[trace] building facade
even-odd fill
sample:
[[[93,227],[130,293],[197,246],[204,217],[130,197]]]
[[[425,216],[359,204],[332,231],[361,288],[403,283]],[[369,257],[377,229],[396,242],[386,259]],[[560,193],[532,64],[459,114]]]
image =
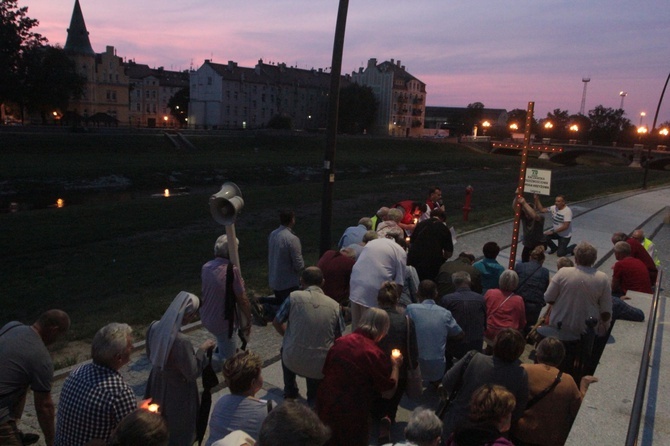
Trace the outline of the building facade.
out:
[[[377,59],[371,58],[365,68],[361,67],[357,72],[352,72],[351,81],[371,88],[378,102],[378,109],[375,119],[374,134],[404,137],[421,137],[423,133],[426,103],[426,84],[407,72],[399,59],[396,63],[394,59],[377,64]]]
[[[261,58],[254,68],[242,67],[230,60],[227,64],[218,64],[206,59],[202,66],[190,73],[189,127],[197,128],[246,129],[266,127],[275,116],[289,118],[294,129],[314,130],[326,127],[330,81],[330,73],[317,69],[308,70],[289,67],[284,64],[265,64]],[[346,78],[340,83],[344,86]]]
[[[125,64],[130,83],[129,106],[129,125],[136,127],[178,127],[179,123],[172,114],[168,104],[171,98],[180,90],[189,88],[189,71],[168,71],[161,67],[153,69],[146,65],[130,61]]]

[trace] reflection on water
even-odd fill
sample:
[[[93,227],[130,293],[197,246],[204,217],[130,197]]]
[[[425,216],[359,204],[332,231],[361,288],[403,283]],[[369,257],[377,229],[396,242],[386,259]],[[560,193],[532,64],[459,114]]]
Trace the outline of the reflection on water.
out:
[[[161,193],[152,193],[155,191],[58,191],[53,193],[48,192],[12,194],[0,195],[0,213],[10,213],[52,208],[56,209],[66,207],[85,205],[94,205],[104,203],[111,203],[122,202],[150,196],[165,197],[175,197],[189,194],[189,188],[184,187],[166,189]]]

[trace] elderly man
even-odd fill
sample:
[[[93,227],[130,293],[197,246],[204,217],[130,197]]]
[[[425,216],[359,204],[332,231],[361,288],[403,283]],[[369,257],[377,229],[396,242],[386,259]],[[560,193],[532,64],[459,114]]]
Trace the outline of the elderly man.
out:
[[[647,251],[654,261],[657,268],[660,267],[661,263],[660,259],[658,258],[654,243],[650,239],[646,238],[643,229],[637,229],[632,233],[631,237],[638,241]]]
[[[213,355],[213,359],[220,363],[234,354],[237,348],[236,330],[240,330],[240,335],[247,341],[250,334],[251,324],[250,304],[245,291],[244,281],[239,270],[230,260],[228,239],[226,235],[222,235],[216,240],[214,248],[214,259],[204,264],[201,270],[202,290],[201,306],[199,312],[203,326],[216,337],[217,347]],[[238,313],[241,317],[238,321]]]
[[[624,232],[615,232],[612,237],[612,243],[615,244],[620,241],[625,241],[630,245],[631,251],[631,256],[642,261],[647,268],[652,286],[655,284],[658,273],[658,270],[654,261],[645,248],[641,245],[639,241],[631,237],[628,237]]]
[[[33,392],[34,403],[38,421],[44,435],[46,445],[51,446],[54,441],[54,406],[51,395],[51,382],[53,378],[54,367],[47,346],[52,344],[69,329],[70,319],[64,311],[54,309],[43,313],[31,327],[15,321],[7,323],[0,330],[0,356],[3,364],[0,368],[0,444],[5,445],[20,446],[35,443],[40,436],[33,434],[24,434],[18,429],[17,424],[21,417],[29,387]]]
[[[585,242],[581,242],[574,250],[576,267],[563,267],[554,275],[544,296],[546,302],[552,305],[550,324],[544,327],[540,327],[538,331],[541,335],[558,337],[563,343],[566,349],[566,357],[559,368],[565,373],[569,373],[577,380],[581,379],[582,370],[574,366],[575,360],[582,352],[581,336],[587,332],[586,320],[592,318],[598,322],[597,332],[606,333],[609,327],[612,313],[612,303],[610,282],[607,275],[593,267],[597,257],[597,251],[595,247]]]
[[[448,339],[456,341],[464,338],[463,331],[456,321],[451,312],[436,304],[437,292],[436,284],[430,280],[423,280],[419,286],[418,299],[420,303],[408,305],[406,311],[407,315],[411,318],[415,325],[419,352],[419,361],[423,378],[431,382],[439,381],[444,376],[446,364],[445,355]]]
[[[322,370],[328,351],[335,341],[345,331],[345,326],[338,303],[323,293],[324,276],[318,267],[307,267],[301,275],[302,290],[294,291],[282,305],[273,322],[274,327],[280,335],[284,336],[282,347],[282,365],[284,380],[284,399],[294,399],[298,397],[298,388],[295,375],[305,376],[307,384],[307,401],[310,406],[314,406],[319,383],[323,378]]]
[[[535,206],[535,210],[541,212],[550,212],[552,221],[552,228],[544,232],[549,250],[546,254],[552,254],[556,252],[558,257],[561,257],[573,254],[574,246],[569,244],[572,234],[572,225],[573,213],[566,203],[564,195],[557,195],[555,199],[555,205],[548,207],[543,207],[539,199],[539,195],[534,195]],[[558,245],[552,241],[558,239]]]
[[[430,219],[421,222],[417,225],[410,238],[410,246],[407,259],[408,264],[415,267],[420,280],[435,280],[441,266],[453,253],[453,243],[450,230],[445,223],[446,218],[443,210],[437,209],[432,212]]]
[[[470,286],[472,290],[478,293],[482,293],[481,276],[481,272],[472,265],[475,260],[475,256],[471,253],[465,252],[461,252],[455,260],[448,261],[441,265],[437,277],[438,295],[443,296],[454,292],[456,288],[452,281],[453,274],[459,271],[464,271],[468,273],[470,277]]]
[[[405,281],[406,271],[406,252],[394,239],[383,237],[368,242],[353,267],[351,276],[349,297],[352,317],[352,329],[356,330],[361,317],[368,308],[377,307],[377,295],[382,283],[386,281],[392,281],[397,283],[401,289]]]
[[[388,210],[387,217],[385,221],[378,225],[377,229],[377,233],[380,238],[386,237],[388,235],[395,237],[405,238],[405,233],[404,229],[400,226],[403,216],[403,212],[399,209],[394,208]]]
[[[338,248],[341,249],[346,247],[352,244],[356,244],[361,242],[366,232],[371,229],[372,225],[372,220],[368,217],[362,217],[359,221],[357,226],[351,226],[346,229],[343,234],[338,243]]]
[[[137,408],[137,402],[133,390],[123,379],[118,370],[129,362],[132,349],[132,330],[129,325],[120,323],[110,323],[99,330],[94,337],[91,348],[92,362],[83,365],[74,370],[64,382],[60,395],[57,417],[55,446],[82,446],[94,440],[107,442],[115,428],[123,418]]]
[[[295,213],[290,210],[282,210],[280,214],[280,226],[271,233],[268,240],[268,271],[269,285],[275,296],[258,299],[263,305],[268,319],[272,320],[277,309],[291,293],[299,288],[300,274],[304,268],[304,261],[302,256],[300,240],[293,231],[295,224]]]
[[[387,220],[387,217],[389,209],[388,207],[381,207],[371,219],[371,230],[376,231],[382,222]]]
[[[450,311],[458,324],[466,334],[462,340],[455,342],[449,342],[447,348],[447,362],[453,357],[460,359],[470,350],[482,351],[483,345],[484,333],[486,326],[486,306],[483,295],[471,290],[471,276],[465,271],[457,271],[452,276],[452,281],[455,287],[455,292],[445,295],[441,298],[440,305]]]
[[[620,297],[626,294],[629,290],[634,291],[652,294],[651,284],[647,268],[644,263],[640,260],[631,256],[631,246],[626,242],[620,241],[614,244],[614,254],[617,261],[613,266],[613,273],[611,286],[613,295]]]

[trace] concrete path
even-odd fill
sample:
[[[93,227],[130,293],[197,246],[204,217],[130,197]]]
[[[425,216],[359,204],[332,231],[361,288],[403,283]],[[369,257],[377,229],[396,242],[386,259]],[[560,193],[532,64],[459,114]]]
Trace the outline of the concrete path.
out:
[[[643,192],[629,192],[570,204],[574,214],[573,242],[588,241],[598,248],[599,258],[598,267],[609,275],[615,259],[611,255],[612,244],[610,240],[612,233],[619,231],[629,233],[641,226],[649,238],[659,234],[658,248],[660,252],[670,251],[670,229],[663,223],[665,218],[669,218],[670,187]],[[254,328],[249,348],[262,356],[266,364],[263,372],[265,386],[258,396],[280,402],[282,398],[283,381],[280,363],[278,362],[281,339],[271,326]],[[646,437],[652,438],[659,444],[670,444],[669,422],[653,423],[654,417],[662,414],[664,421],[668,419],[668,397],[664,387],[668,380],[664,379],[670,368],[664,367],[663,356],[653,361],[657,371],[652,374],[653,382],[651,387],[654,413],[648,415],[646,429],[652,429],[652,433],[645,433]],[[497,261],[506,266],[509,259],[509,246],[511,242],[512,223],[510,221],[461,234],[454,248],[455,252],[470,251],[479,257],[484,243],[494,241],[505,248]],[[138,397],[142,398],[150,367],[141,342],[130,363],[121,370],[122,375],[133,388]],[[400,441],[410,411],[419,404],[435,407],[438,397],[428,389],[421,402],[415,402],[404,399],[399,410],[398,421],[393,430],[393,440]],[[32,403],[33,398],[29,396],[21,426],[25,432],[40,432]],[[612,444],[597,439],[602,427],[591,424],[583,428],[591,435],[587,439],[573,444]],[[210,335],[197,324],[192,324],[188,332],[196,346]],[[619,374],[622,381],[632,382],[637,381],[638,363]],[[58,372],[53,391],[54,400],[57,404],[62,383],[70,368]],[[556,255],[548,255],[545,265],[552,273],[556,271]],[[590,397],[597,394],[590,391],[584,406],[607,404],[607,400],[591,403]],[[629,340],[632,344],[641,346],[644,339],[644,333],[640,339],[637,334]],[[631,303],[646,310],[649,304],[642,299]],[[214,402],[226,393],[228,389],[219,389],[213,397]],[[301,394],[305,395],[306,389],[303,379],[299,379]],[[670,289],[670,274],[664,281],[663,289]],[[661,323],[665,322],[665,306],[663,303],[660,316]],[[623,370],[615,363],[606,365],[614,370]],[[591,389],[606,386],[602,380]],[[637,324],[642,334],[647,324]],[[661,353],[663,342],[661,337],[657,354]],[[670,256],[666,256],[665,265],[670,264]],[[615,351],[610,345],[605,353]],[[551,201],[545,196],[545,206]],[[639,358],[632,357],[629,363]]]

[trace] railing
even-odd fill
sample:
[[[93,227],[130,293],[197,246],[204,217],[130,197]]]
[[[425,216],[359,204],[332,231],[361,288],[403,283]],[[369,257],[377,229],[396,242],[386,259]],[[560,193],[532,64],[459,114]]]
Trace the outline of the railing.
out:
[[[651,351],[656,323],[663,271],[659,270],[652,302],[644,345],[636,388],[625,445],[630,446],[636,445],[640,427],[643,410],[644,399],[647,386],[648,373],[651,359]]]

